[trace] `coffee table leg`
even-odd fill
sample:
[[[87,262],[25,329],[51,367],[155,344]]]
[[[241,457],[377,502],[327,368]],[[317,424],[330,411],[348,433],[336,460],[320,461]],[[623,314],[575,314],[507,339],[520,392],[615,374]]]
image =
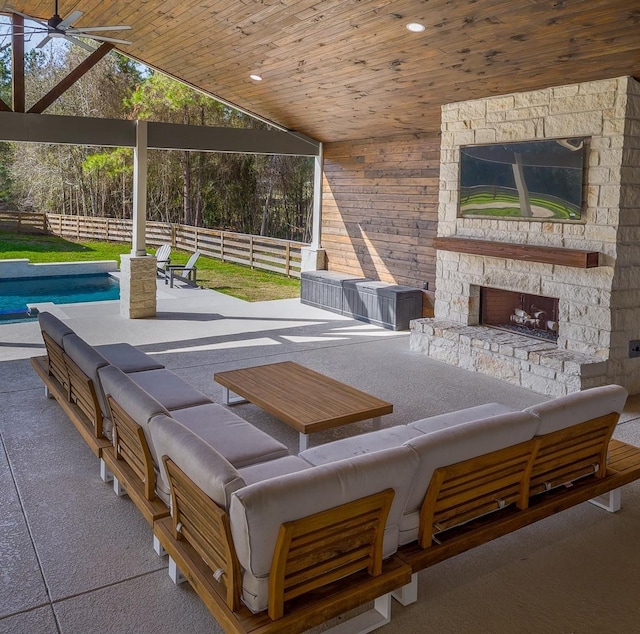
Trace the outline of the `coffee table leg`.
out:
[[[306,450],[308,447],[308,435],[300,432],[299,435],[299,453]]]
[[[237,395],[231,396],[232,394],[228,388],[223,386],[223,404],[230,405],[248,402],[245,398]]]

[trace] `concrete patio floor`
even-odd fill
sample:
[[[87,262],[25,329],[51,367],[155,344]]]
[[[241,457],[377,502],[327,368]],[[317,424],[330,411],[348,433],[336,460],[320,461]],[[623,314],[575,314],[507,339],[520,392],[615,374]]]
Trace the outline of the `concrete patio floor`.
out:
[[[27,359],[45,352],[37,323],[0,324],[0,634],[218,633],[223,631],[186,583],[176,588],[167,575],[167,562],[151,550],[152,532],[128,498],[119,498],[99,479],[98,462],[55,401],[45,398],[42,384]],[[127,320],[120,317],[118,302],[48,307],[91,344],[130,341],[219,402],[223,389],[211,380],[215,371],[291,359],[394,403],[394,412],[382,420],[386,427],[492,400],[520,408],[544,401],[546,397],[409,352],[408,333],[395,333],[288,300],[250,304],[209,290],[169,289],[159,284],[157,319]],[[391,634],[429,632],[445,633],[631,633],[640,631],[640,547],[640,484],[624,487],[622,511],[611,515],[587,503],[420,573],[419,602],[405,608],[394,602],[392,623],[380,631]],[[298,434],[253,405],[236,405],[235,411],[295,450]],[[615,437],[640,445],[640,417],[636,399],[631,399]],[[311,436],[311,445],[366,431],[370,424],[365,422]]]

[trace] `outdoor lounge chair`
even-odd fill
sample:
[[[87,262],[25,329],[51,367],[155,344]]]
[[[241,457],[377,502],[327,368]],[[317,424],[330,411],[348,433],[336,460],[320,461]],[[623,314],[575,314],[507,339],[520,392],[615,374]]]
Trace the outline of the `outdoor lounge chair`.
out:
[[[196,273],[197,275],[196,263],[200,255],[200,251],[195,251],[191,256],[185,265],[167,265],[165,271],[165,284],[168,282],[172,288],[175,277],[187,284],[197,286],[196,281]]]
[[[155,255],[157,262],[157,272],[161,275],[165,275],[167,267],[170,265],[170,259],[171,245],[167,243],[160,245],[156,251]]]

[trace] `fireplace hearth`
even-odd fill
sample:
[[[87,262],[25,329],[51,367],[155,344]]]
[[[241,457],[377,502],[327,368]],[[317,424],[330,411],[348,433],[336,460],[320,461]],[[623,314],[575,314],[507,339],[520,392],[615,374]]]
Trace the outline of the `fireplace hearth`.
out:
[[[559,325],[558,320],[558,299],[547,297],[487,287],[482,287],[480,291],[480,318],[481,324],[553,342],[557,341]]]

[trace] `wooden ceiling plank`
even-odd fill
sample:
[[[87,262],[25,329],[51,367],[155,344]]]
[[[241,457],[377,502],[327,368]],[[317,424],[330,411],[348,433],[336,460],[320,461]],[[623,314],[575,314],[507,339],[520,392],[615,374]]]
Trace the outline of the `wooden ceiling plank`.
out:
[[[440,104],[584,80],[640,73],[640,38],[635,38],[640,22],[640,8],[627,0],[577,0],[558,2],[547,0],[480,0],[454,3],[449,0],[335,0],[202,0],[192,3],[179,0],[149,0],[141,4],[118,0],[107,3],[74,0],[74,7],[86,12],[78,24],[131,24],[134,28],[126,35],[133,45],[119,47],[134,57],[258,114],[326,141],[382,135],[421,131],[438,132]],[[17,9],[46,18],[51,15],[51,0],[14,0]],[[428,29],[422,34],[407,34],[403,26],[410,20],[422,20]],[[247,79],[248,72],[260,71],[266,80],[258,84]]]

